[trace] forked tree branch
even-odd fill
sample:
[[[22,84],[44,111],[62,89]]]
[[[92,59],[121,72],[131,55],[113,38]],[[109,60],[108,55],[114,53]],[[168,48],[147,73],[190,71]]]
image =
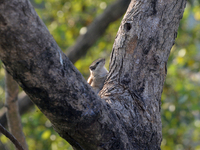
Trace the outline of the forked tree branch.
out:
[[[132,0],[128,10],[122,22],[116,38],[111,57],[110,69],[108,77],[103,89],[100,94],[102,99],[93,92],[91,88],[65,55],[61,51],[43,23],[41,21],[28,1],[24,0],[14,0],[10,1],[1,1],[0,6],[0,57],[5,65],[7,70],[24,90],[32,100],[49,119],[52,123],[56,131],[74,147],[78,150],[88,149],[126,150],[143,149],[160,149],[161,137],[160,100],[166,73],[166,65],[169,53],[176,37],[177,29],[185,7],[186,0],[163,1],[153,0],[149,1],[139,0]]]

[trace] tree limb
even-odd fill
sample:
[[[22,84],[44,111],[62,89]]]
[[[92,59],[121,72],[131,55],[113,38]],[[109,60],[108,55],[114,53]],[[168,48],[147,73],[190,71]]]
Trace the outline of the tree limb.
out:
[[[12,141],[12,142],[18,150],[24,150],[22,146],[21,145],[14,136],[10,133],[0,124],[0,132],[3,134]]]

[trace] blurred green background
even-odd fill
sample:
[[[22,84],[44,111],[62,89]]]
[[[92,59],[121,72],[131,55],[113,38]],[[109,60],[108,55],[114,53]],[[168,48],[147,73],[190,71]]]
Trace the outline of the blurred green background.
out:
[[[192,0],[187,2],[187,6],[185,10],[184,15],[179,27],[178,34],[175,44],[172,48],[168,63],[168,72],[162,95],[162,115],[163,137],[161,148],[163,150],[200,150],[200,0]],[[106,7],[116,1],[110,0],[105,1],[99,0],[33,0],[31,1],[39,15],[46,25],[60,47],[65,52],[67,52],[68,47],[72,46],[75,42],[77,38],[86,27],[100,14],[104,11]],[[72,150],[69,144],[61,138],[59,136],[53,129],[50,122],[46,118],[35,106],[30,111],[22,116],[23,129],[26,136],[26,139],[30,150]],[[107,69],[109,65],[109,57],[115,37],[121,21],[121,18],[109,26],[105,33],[90,49],[85,56],[78,60],[75,65],[87,80],[89,73],[88,67],[92,61],[100,57],[105,57],[107,61],[106,64]],[[1,63],[0,74],[0,108],[4,108],[5,94],[4,70]],[[0,137],[1,143],[5,145],[8,150],[15,149],[11,143],[6,137],[1,135]]]

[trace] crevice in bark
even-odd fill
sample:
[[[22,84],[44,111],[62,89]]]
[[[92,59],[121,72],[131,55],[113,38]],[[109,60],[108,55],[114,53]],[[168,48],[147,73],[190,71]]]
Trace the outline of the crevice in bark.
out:
[[[157,0],[152,0],[151,4],[152,10],[153,8],[152,15],[155,15],[157,12],[156,8]]]
[[[131,24],[129,23],[125,23],[124,25],[127,32],[131,29]]]

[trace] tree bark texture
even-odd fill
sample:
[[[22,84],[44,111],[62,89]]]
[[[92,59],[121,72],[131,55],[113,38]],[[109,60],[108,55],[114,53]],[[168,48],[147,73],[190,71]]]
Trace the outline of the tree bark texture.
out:
[[[163,0],[154,0],[146,1],[133,0],[130,5],[122,21],[118,32],[115,41],[111,55],[111,60],[109,68],[109,74],[104,87],[100,94],[102,99],[106,100],[114,111],[123,126],[123,128],[128,137],[126,138],[131,142],[134,149],[160,149],[160,146],[162,138],[162,126],[160,114],[161,104],[161,96],[165,79],[167,72],[167,62],[170,51],[174,43],[175,38],[176,38],[180,20],[182,17],[186,3],[186,0],[177,0],[173,1]],[[132,149],[129,145],[126,149]]]
[[[12,76],[10,76],[5,70],[6,80],[6,101],[7,113],[8,123],[9,129],[10,131],[13,135],[19,142],[25,150],[28,150],[28,147],[25,138],[22,128],[21,119],[19,112],[18,99],[18,90],[19,92],[18,84],[13,80]]]
[[[123,19],[116,38],[111,55],[110,69],[109,74],[103,89],[98,96],[97,96],[81,75],[68,59],[61,51],[43,23],[39,18],[30,4],[28,0],[14,0],[10,1],[0,0],[0,57],[5,65],[6,69],[13,77],[29,96],[32,100],[49,119],[52,123],[56,131],[74,147],[78,150],[102,150],[100,149],[115,150],[160,149],[161,138],[160,100],[163,86],[167,70],[166,69],[167,60],[172,46],[176,37],[179,22],[182,17],[186,1],[184,0],[132,0],[127,12]]]

